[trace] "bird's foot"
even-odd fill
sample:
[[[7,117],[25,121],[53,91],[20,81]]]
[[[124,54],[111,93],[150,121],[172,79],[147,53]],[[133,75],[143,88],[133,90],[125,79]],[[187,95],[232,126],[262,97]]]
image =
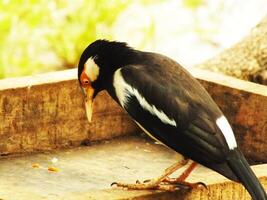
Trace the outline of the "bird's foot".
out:
[[[138,181],[137,180],[135,184],[131,184],[116,182],[112,183],[111,186],[116,185],[118,187],[133,190],[158,190],[173,191],[177,189],[180,189],[174,184],[169,184],[156,179],[151,179],[153,180],[147,180],[142,183]]]
[[[192,189],[196,188],[203,187],[207,189],[207,187],[205,183],[201,182],[192,183],[184,181],[179,178],[172,178],[166,177],[163,181],[163,182],[171,185],[175,185],[183,187],[187,187]]]
[[[177,188],[177,184],[170,184],[163,182],[168,176],[181,167],[187,164],[188,160],[186,159],[187,160],[182,160],[177,163],[174,164],[165,170],[164,174],[163,174],[159,177],[155,179],[148,180],[141,183],[138,181],[137,180],[135,184],[128,184],[117,182],[112,183],[111,186],[115,185],[118,187],[129,189],[138,190],[142,190],[153,189],[173,191],[174,190]]]
[[[162,181],[169,184],[174,184],[183,186],[188,187],[194,189],[192,188],[197,188],[201,186],[206,188],[207,190],[207,186],[202,182],[190,183],[184,180],[186,180],[186,179],[194,169],[197,165],[197,163],[193,162],[189,165],[189,167],[177,178],[173,178],[167,177]]]
[[[150,180],[146,180],[142,183],[138,181],[137,180],[135,184],[131,184],[116,182],[112,183],[111,186],[115,185],[118,187],[126,189],[135,190],[157,190],[172,191],[177,190],[182,188],[185,189],[192,189],[202,187],[208,188],[207,187],[203,182],[191,183],[187,182],[178,180],[177,178],[171,178],[167,177],[167,178],[160,182],[159,180],[155,179]]]

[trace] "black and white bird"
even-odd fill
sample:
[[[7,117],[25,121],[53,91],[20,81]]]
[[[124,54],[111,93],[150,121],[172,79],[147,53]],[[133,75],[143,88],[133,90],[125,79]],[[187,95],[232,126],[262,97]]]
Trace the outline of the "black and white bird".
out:
[[[119,105],[126,110],[131,117],[144,131],[170,148],[180,153],[186,157],[211,169],[234,181],[241,182],[248,191],[254,200],[267,200],[267,195],[262,186],[250,167],[237,145],[234,134],[231,127],[226,118],[207,92],[194,77],[191,76],[183,67],[173,60],[163,55],[155,53],[139,51],[129,47],[126,43],[103,40],[97,40],[88,46],[84,51],[81,56],[78,68],[78,79],[86,99],[86,113],[90,122],[92,115],[93,100],[99,91],[106,90]],[[169,168],[163,176],[148,183],[127,184],[117,183],[117,185],[129,188],[139,189],[152,188],[160,188],[161,182],[169,180],[167,176],[177,169],[182,164],[181,162],[176,165]],[[183,182],[186,176],[177,180]]]

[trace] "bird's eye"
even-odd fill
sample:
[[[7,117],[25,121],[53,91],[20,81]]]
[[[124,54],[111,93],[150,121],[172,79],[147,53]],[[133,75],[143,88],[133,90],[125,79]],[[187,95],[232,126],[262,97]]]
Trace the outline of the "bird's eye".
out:
[[[84,85],[89,85],[90,83],[91,82],[87,79],[83,79],[82,81]]]

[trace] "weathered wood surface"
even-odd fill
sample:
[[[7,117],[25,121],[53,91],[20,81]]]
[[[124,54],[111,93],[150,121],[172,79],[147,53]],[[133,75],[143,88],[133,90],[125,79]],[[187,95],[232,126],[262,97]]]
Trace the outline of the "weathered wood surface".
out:
[[[8,79],[0,81],[0,153],[5,154],[32,151],[44,150],[68,146],[77,146],[86,141],[92,141],[106,139],[125,134],[136,132],[139,130],[131,121],[127,115],[106,93],[101,93],[95,101],[95,108],[93,116],[93,121],[90,125],[87,122],[84,109],[83,100],[76,78],[76,70],[69,70],[65,71],[51,73],[25,78]],[[239,143],[247,156],[254,160],[267,162],[267,157],[265,153],[267,149],[267,87],[247,82],[222,75],[197,69],[191,69],[192,74],[199,78],[229,119],[233,126]]]
[[[202,166],[198,165],[188,178],[187,181],[192,182],[202,182],[207,185],[208,190],[201,187],[193,189],[192,191],[183,189],[175,192],[169,192],[149,190],[135,191],[137,190],[125,190],[109,186],[112,182],[116,181],[128,183],[134,183],[137,179],[141,181],[148,179],[155,178],[162,174],[164,170],[172,164],[183,158],[171,150],[139,136],[127,136],[111,140],[87,147],[82,147],[28,155],[12,156],[8,156],[0,159],[0,199],[3,200],[102,200],[131,200],[135,199],[144,200],[176,200],[180,199],[187,200],[248,200],[252,199],[241,184],[231,182],[217,173]],[[254,171],[267,191],[267,164],[253,166]],[[52,164],[57,167],[59,171],[55,173],[47,171],[47,167]],[[185,165],[183,168],[176,171],[171,177],[178,177],[186,167]],[[32,163],[37,163],[42,167],[38,168],[32,168]],[[59,160],[55,163],[51,162],[52,157]]]
[[[76,70],[65,71],[52,73],[26,78],[0,80],[0,153],[4,154],[53,149],[58,147],[73,146],[78,146],[84,141],[91,141],[111,138],[120,135],[133,132],[136,132],[136,127],[129,119],[109,96],[103,93],[98,96],[95,102],[95,109],[92,123],[88,124],[85,113],[83,98],[80,89],[76,80]]]

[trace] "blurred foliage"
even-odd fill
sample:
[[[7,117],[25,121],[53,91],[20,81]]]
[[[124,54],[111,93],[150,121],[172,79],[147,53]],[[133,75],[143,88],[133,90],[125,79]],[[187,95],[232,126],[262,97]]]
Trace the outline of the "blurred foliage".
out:
[[[196,9],[202,5],[204,4],[204,0],[183,0],[183,3],[185,7],[192,9]]]
[[[0,78],[8,76],[26,75],[39,72],[70,67],[74,67],[77,63],[80,54],[86,46],[97,38],[111,38],[110,32],[110,28],[118,16],[128,5],[130,0],[100,0],[96,1],[78,0],[56,0],[52,1],[40,0],[2,0],[0,3],[0,61]]]
[[[165,1],[161,0],[89,0],[55,0],[51,1],[43,0],[2,0],[0,3],[0,65],[0,78],[11,76],[15,76],[28,75],[42,72],[74,67],[76,66],[81,53],[86,46],[97,38],[113,39],[112,27],[122,12],[131,4],[138,3],[146,6]],[[144,47],[153,40],[156,30],[157,22],[151,17],[151,23],[142,30],[142,38],[140,48]],[[205,0],[180,0],[185,7],[192,10],[193,16],[195,10],[205,3]],[[203,31],[198,25],[198,16],[195,17],[197,31],[202,33]],[[156,44],[156,41],[151,42]]]

